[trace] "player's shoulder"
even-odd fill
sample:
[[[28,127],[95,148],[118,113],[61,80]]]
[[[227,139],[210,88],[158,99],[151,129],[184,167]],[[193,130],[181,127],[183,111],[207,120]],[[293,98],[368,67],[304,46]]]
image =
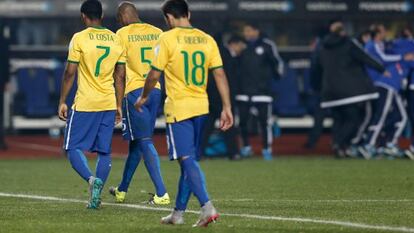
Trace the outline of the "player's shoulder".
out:
[[[131,25],[126,25],[128,26],[124,26],[119,29],[116,31],[116,35],[120,36],[121,35],[127,33]]]
[[[197,34],[198,32],[199,36],[204,37],[206,37],[208,42],[211,43],[216,43],[216,40],[212,37],[214,36],[212,36],[206,32],[200,29],[196,28],[193,29],[196,31]]]
[[[149,31],[152,33],[158,33],[158,34],[162,33],[162,30],[155,26],[154,25],[142,22],[138,22],[140,23],[134,23],[123,27],[119,29],[116,33],[117,34],[123,34],[127,33],[127,34],[132,31],[137,30]]]
[[[78,39],[82,37],[83,36],[87,35],[89,30],[88,29],[90,28],[87,28],[82,30],[78,32],[77,32],[73,35],[72,40]]]
[[[150,30],[154,33],[162,34],[160,33],[164,32],[159,28],[151,24],[147,23],[143,23],[144,26],[148,28],[148,30]]]
[[[167,41],[167,42],[173,39],[177,36],[177,30],[173,29],[170,30],[166,31],[165,31],[160,34],[159,39],[161,41]]]

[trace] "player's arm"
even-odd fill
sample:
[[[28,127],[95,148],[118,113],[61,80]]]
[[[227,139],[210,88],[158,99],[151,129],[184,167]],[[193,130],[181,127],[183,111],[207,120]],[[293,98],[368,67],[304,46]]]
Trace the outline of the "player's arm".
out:
[[[218,90],[221,97],[222,103],[222,111],[220,121],[220,129],[224,131],[225,131],[232,127],[233,125],[233,116],[231,108],[230,93],[229,87],[226,75],[223,68],[218,68],[211,71],[214,77],[216,84]]]
[[[121,63],[117,63],[119,64],[116,64],[114,74],[113,74],[115,89],[117,105],[116,125],[122,121],[122,100],[124,96],[125,92],[126,79],[125,81],[126,73],[126,71],[125,64]]]
[[[78,63],[68,62],[66,66],[64,71],[61,90],[58,113],[59,117],[62,121],[66,121],[67,119],[67,115],[68,107],[66,103],[66,100],[69,93],[73,85],[76,72],[78,67]]]
[[[146,79],[142,94],[141,95],[135,104],[135,108],[139,111],[142,111],[141,108],[146,102],[151,92],[155,87],[157,83],[158,83],[161,76],[161,71],[155,69],[151,69]]]
[[[228,81],[225,72],[223,68],[223,64],[219,49],[216,42],[211,38],[212,50],[212,58],[209,63],[209,69],[212,73],[214,77],[216,84],[218,90],[221,97],[222,103],[222,111],[220,119],[220,130],[225,131],[233,126],[233,116],[231,108],[230,93]]]
[[[147,76],[141,96],[138,99],[135,104],[136,111],[142,111],[141,108],[147,101],[151,92],[155,87],[161,76],[162,72],[165,68],[170,58],[169,51],[169,47],[166,38],[161,37],[159,41],[155,48],[155,57],[151,65],[152,69],[150,71]]]

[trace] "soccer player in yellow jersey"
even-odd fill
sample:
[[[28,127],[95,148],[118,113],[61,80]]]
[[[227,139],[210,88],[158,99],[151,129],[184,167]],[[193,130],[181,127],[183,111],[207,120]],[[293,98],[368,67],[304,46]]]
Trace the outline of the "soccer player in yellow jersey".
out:
[[[154,48],[162,31],[159,29],[149,24],[141,22],[135,5],[129,2],[122,2],[118,8],[118,20],[123,27],[117,33],[126,48],[128,62],[126,66],[127,79],[126,92],[123,102],[123,138],[129,141],[129,153],[125,165],[122,180],[118,187],[110,187],[110,193],[115,196],[117,202],[124,202],[125,196],[135,171],[142,157],[148,172],[154,184],[156,191],[149,201],[153,204],[164,205],[170,203],[170,199],[161,176],[158,154],[153,144],[152,138],[157,114],[161,100],[161,94],[159,82],[156,87],[150,94],[150,100],[142,108],[141,113],[134,108],[135,103],[141,93],[154,56]]]
[[[61,120],[67,121],[63,146],[73,168],[90,186],[90,200],[87,208],[99,209],[101,201],[101,191],[111,169],[111,143],[115,121],[120,122],[122,117],[121,104],[125,89],[125,69],[126,57],[125,50],[118,36],[109,30],[102,27],[102,4],[97,0],[86,0],[81,7],[81,17],[87,28],[73,36],[69,48],[68,62],[65,68],[58,113]],[[96,176],[92,175],[83,151],[97,152],[98,156],[96,171]],[[74,103],[70,111],[65,102],[74,81],[76,71],[78,75],[78,87]]]
[[[196,196],[201,206],[200,218],[194,226],[206,226],[218,218],[218,214],[208,196],[203,173],[198,164],[199,150],[204,122],[209,109],[208,97],[206,92],[208,71],[212,72],[223,102],[220,124],[221,130],[228,130],[233,124],[233,119],[229,94],[229,89],[226,76],[222,67],[222,62],[217,44],[212,37],[202,31],[192,27],[189,21],[190,15],[187,2],[183,0],[167,0],[162,7],[163,13],[167,23],[172,29],[162,34],[155,50],[156,55],[142,93],[135,106],[139,111],[151,99],[150,94],[160,78],[161,72],[165,72],[165,81],[167,96],[164,112],[166,117],[170,160],[179,160],[181,174],[175,208],[172,213],[161,220],[165,224],[183,224],[183,214],[186,208],[191,192]]]

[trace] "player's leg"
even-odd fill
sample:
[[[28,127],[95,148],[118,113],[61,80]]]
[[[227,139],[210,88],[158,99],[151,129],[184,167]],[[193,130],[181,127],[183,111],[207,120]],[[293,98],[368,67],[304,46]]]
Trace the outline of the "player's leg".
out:
[[[98,133],[92,150],[98,153],[98,159],[96,165],[96,178],[92,186],[92,197],[88,207],[94,209],[99,208],[101,203],[101,193],[106,180],[109,175],[111,168],[111,149],[113,132],[115,124],[115,111],[105,111],[103,112],[99,112],[99,119],[97,122],[99,125]]]
[[[205,176],[198,162],[200,158],[201,153],[200,149],[202,137],[205,125],[206,116],[201,116],[193,119],[194,131],[194,144],[196,149],[196,153],[194,158],[188,158],[193,162],[184,161],[185,165],[183,166],[186,167],[189,165],[190,169],[186,169],[188,173],[187,172],[187,177],[192,178],[188,180],[192,191],[195,195],[199,201],[201,207],[201,211],[199,219],[193,226],[196,227],[204,227],[213,222],[217,220],[219,216],[216,209],[209,198],[207,189]],[[195,174],[188,175],[191,171]]]
[[[185,174],[183,168],[181,168],[181,173],[178,186],[178,190],[176,198],[176,204],[174,209],[171,214],[167,215],[167,216],[162,218],[161,221],[162,224],[168,224],[177,225],[184,224],[184,214],[187,207],[188,202],[191,195],[191,191]]]
[[[110,173],[112,163],[111,154],[109,153],[98,152],[98,157],[96,165],[96,177],[99,178],[105,183]]]
[[[372,117],[372,110],[373,112],[372,105],[372,101],[365,101],[367,102],[363,103],[363,107],[361,107],[361,111],[360,115],[362,120],[357,132],[356,133],[355,137],[351,141],[353,145],[359,145],[363,139],[364,133],[366,130]]]
[[[139,143],[136,139],[136,129],[132,127],[135,120],[134,115],[133,115],[136,111],[128,100],[128,98],[136,98],[135,96],[129,97],[134,93],[130,93],[123,99],[123,103],[122,107],[123,111],[122,133],[124,140],[129,141],[128,148],[128,155],[124,165],[123,173],[121,183],[116,187],[110,187],[109,193],[114,196],[117,202],[124,202],[126,194],[128,190],[130,183],[137,168],[140,162],[142,155],[139,147]]]
[[[388,126],[386,132],[386,146],[384,151],[388,156],[402,157],[404,154],[402,150],[398,147],[398,141],[406,125],[408,119],[404,104],[400,96],[397,92],[394,92],[393,108],[389,115],[389,119]]]
[[[88,164],[87,158],[86,157],[82,151],[77,149],[69,149],[71,150],[67,150],[67,156],[72,166],[72,167],[81,177],[83,179],[87,182],[89,182],[89,179],[93,176]]]
[[[162,223],[170,223],[174,224],[173,217],[179,215],[180,211],[187,206],[188,198],[190,193],[194,193],[198,200],[202,208],[200,218],[196,225],[199,226],[205,226],[219,217],[214,207],[209,199],[206,187],[204,174],[198,164],[197,159],[199,155],[199,147],[201,143],[202,131],[206,117],[202,116],[167,125],[170,159],[173,160],[179,160],[180,166],[182,170],[182,176],[180,180],[179,190],[179,194],[177,197],[176,209],[168,216],[162,219]],[[185,187],[190,187],[186,191]]]
[[[308,134],[308,139],[305,145],[305,147],[309,149],[313,149],[316,145],[319,140],[321,135],[322,135],[324,126],[323,123],[326,116],[326,110],[322,109],[320,106],[320,97],[318,97],[318,100],[314,108],[312,116],[313,120],[313,125]]]
[[[249,136],[248,123],[250,112],[250,103],[247,101],[237,101],[238,108],[239,114],[239,127],[241,131],[242,146],[241,151],[241,155],[244,157],[251,156],[252,154],[252,149],[249,143]]]
[[[352,139],[358,130],[358,127],[360,123],[360,110],[358,102],[357,104],[350,104],[342,106],[342,112],[344,120],[342,126],[341,132],[340,147],[345,149],[345,150],[349,148],[351,144]]]
[[[363,147],[360,147],[360,151],[364,158],[369,159],[376,155],[376,149],[377,141],[379,137],[387,118],[387,116],[391,108],[393,99],[393,92],[390,88],[378,87],[379,98],[374,101],[374,109],[372,118],[370,124],[367,129],[367,136],[365,144]]]
[[[180,169],[181,173],[178,185],[178,191],[177,193],[175,207],[172,213],[161,219],[161,224],[171,224],[175,225],[184,223],[183,215],[187,207],[188,202],[191,195],[191,189],[188,182],[187,177],[184,170],[180,164]],[[177,127],[172,124],[167,123],[167,127],[166,129],[167,133],[167,137],[168,153],[171,161],[178,160],[177,149],[177,145],[176,143],[177,137],[183,132],[179,129],[184,127]],[[184,148],[178,148],[179,150]]]
[[[128,190],[130,183],[135,172],[140,162],[142,155],[141,150],[140,152],[139,144],[138,140],[134,140],[129,142],[129,150],[127,158],[125,162],[122,179],[121,182],[117,188],[118,192],[126,193]],[[118,197],[117,200],[122,203],[125,196],[125,195],[121,195],[123,196],[122,200],[118,200]]]
[[[156,194],[151,201],[155,204],[169,204],[170,200],[166,190],[164,182],[162,178],[160,166],[160,162],[158,153],[154,146],[152,139],[148,138],[148,139],[139,139],[140,147],[141,151],[142,150],[144,161],[146,168],[154,185],[156,190]]]
[[[151,91],[149,100],[151,100],[142,108],[142,112],[138,112],[137,121],[138,138],[140,149],[142,152],[144,161],[146,168],[155,187],[156,192],[154,196],[150,199],[150,203],[163,205],[170,203],[170,199],[164,184],[161,173],[159,155],[154,145],[152,138],[156,120],[157,114],[161,100],[161,90],[155,89]],[[141,88],[138,93],[140,96]]]
[[[263,102],[259,102],[254,104],[258,111],[258,115],[260,127],[261,129],[262,139],[262,143],[263,147],[262,152],[263,158],[266,160],[272,160],[272,155],[273,133],[272,129],[273,125],[272,104],[272,103]]]
[[[83,179],[89,183],[90,199],[88,206],[88,208],[98,209],[100,205],[100,190],[104,183],[100,179],[93,176],[88,165],[87,159],[83,153],[83,151],[90,150],[94,150],[96,138],[98,136],[101,118],[101,112],[78,112],[71,109],[69,116],[65,132],[64,147],[67,153],[69,161],[74,169]]]
[[[188,180],[191,190],[197,198],[199,200],[200,206],[204,206],[209,200],[206,185],[205,176],[198,163],[200,156],[201,152],[200,148],[202,140],[203,133],[207,116],[201,116],[190,119],[192,123],[191,126],[193,131],[192,135],[188,133],[188,142],[189,144],[193,143],[192,148],[186,153],[180,153],[184,155],[180,160],[180,164],[184,171]]]
[[[139,89],[128,94],[123,103],[124,120],[123,135],[124,139],[129,140],[129,153],[125,164],[122,181],[118,187],[113,187],[110,189],[110,193],[115,196],[118,202],[122,202],[125,200],[125,196],[133,176],[142,157],[144,158],[144,162],[156,189],[156,194],[149,202],[157,204],[169,204],[169,197],[166,191],[164,183],[161,176],[158,154],[153,144],[152,137],[155,124],[156,116],[159,106],[161,95],[160,90],[154,90],[151,92],[150,101],[143,107],[143,111],[139,112],[135,110],[134,105],[136,99],[140,96],[142,89]]]
[[[93,176],[86,157],[82,151],[87,150],[92,146],[94,139],[94,135],[96,135],[98,131],[98,127],[94,124],[95,118],[94,114],[90,114],[83,112],[77,112],[73,110],[70,110],[68,119],[65,131],[64,144],[63,146],[66,151],[68,159],[71,164],[73,169],[87,182],[89,182],[89,179]]]

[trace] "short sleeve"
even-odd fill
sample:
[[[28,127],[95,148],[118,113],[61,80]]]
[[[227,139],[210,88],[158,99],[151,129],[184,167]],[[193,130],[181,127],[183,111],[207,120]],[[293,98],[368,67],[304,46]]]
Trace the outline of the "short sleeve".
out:
[[[153,61],[151,65],[152,69],[154,69],[158,71],[163,71],[167,65],[169,60],[168,43],[167,45],[166,39],[161,37],[154,49],[155,56]]]
[[[68,60],[67,58],[68,62],[74,63],[78,63],[80,62],[81,52],[80,43],[79,45],[78,37],[75,35],[74,35],[69,45]]]
[[[118,31],[116,34],[119,40],[122,51],[120,56],[117,62],[117,64],[126,64],[127,60],[127,53],[126,44],[123,39],[122,34]]]
[[[209,69],[212,70],[216,69],[224,67],[223,66],[223,64],[219,49],[216,42],[212,39],[212,54],[211,59],[209,65]]]
[[[127,62],[127,51],[125,45],[124,47],[122,43],[121,46],[122,44],[122,52],[117,62],[117,64],[126,64]]]

